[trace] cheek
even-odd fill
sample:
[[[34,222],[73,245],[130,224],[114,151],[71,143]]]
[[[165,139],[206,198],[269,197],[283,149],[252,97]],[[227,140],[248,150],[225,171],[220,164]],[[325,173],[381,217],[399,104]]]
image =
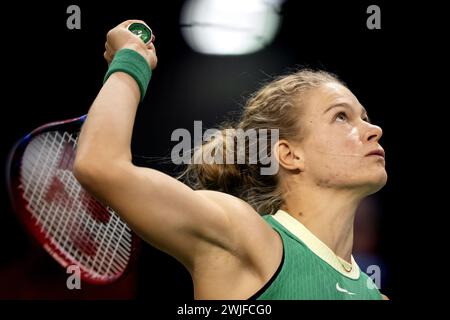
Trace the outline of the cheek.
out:
[[[343,139],[342,144],[342,152],[345,154],[357,155],[361,155],[362,149],[362,143],[360,137],[360,133],[358,129],[357,128],[353,128],[347,132],[346,133]]]
[[[355,157],[343,156],[340,148],[336,148],[336,150],[331,150],[329,147],[327,153],[316,152],[312,157],[308,157],[308,160],[306,164],[305,170],[320,186],[330,186],[343,183],[352,180],[356,173],[361,171],[359,167],[356,171],[355,167],[359,166],[358,161]]]
[[[311,142],[311,149],[320,154],[330,155],[338,157],[340,156],[344,157],[360,155],[362,145],[360,137],[360,133],[357,128],[345,125],[329,128],[325,128],[314,135],[314,136]]]
[[[321,135],[317,133],[311,140],[307,152],[307,167],[310,173],[316,177],[322,184],[334,184],[355,179],[360,176],[362,172],[366,169],[362,160],[363,149],[358,130],[355,128],[345,128],[341,127],[336,130],[333,130]]]

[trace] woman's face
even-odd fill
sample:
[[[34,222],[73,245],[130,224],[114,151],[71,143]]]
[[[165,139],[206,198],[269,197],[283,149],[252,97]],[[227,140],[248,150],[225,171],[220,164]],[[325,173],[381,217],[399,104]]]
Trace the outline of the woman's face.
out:
[[[382,128],[369,123],[366,111],[349,89],[337,83],[328,83],[312,91],[307,96],[305,103],[306,108],[302,118],[302,123],[306,128],[306,135],[301,144],[304,160],[304,173],[316,184],[322,187],[337,188],[356,188],[366,195],[376,192],[386,184],[387,178],[384,156],[369,154],[373,152],[384,153],[378,141],[382,135]]]

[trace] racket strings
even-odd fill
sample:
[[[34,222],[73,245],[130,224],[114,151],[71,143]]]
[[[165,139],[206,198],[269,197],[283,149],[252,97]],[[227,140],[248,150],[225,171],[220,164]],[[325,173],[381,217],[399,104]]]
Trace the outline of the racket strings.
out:
[[[78,135],[65,132],[52,131],[36,136],[29,144],[24,153],[21,170],[21,188],[29,210],[32,214],[35,223],[56,248],[69,260],[76,262],[83,269],[94,277],[110,277],[115,276],[123,272],[131,255],[132,243],[132,237],[131,230],[112,209],[104,207],[100,204],[84,190],[73,175],[72,169]]]

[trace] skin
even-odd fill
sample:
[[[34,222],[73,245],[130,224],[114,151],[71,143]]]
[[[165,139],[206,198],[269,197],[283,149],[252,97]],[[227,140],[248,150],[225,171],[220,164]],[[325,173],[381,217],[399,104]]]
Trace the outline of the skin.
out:
[[[384,158],[365,155],[369,152],[380,147],[379,140],[382,135],[381,128],[369,123],[365,110],[349,89],[337,83],[328,83],[309,93],[305,102],[302,123],[307,133],[300,143],[291,143],[285,140],[278,143],[280,165],[284,168],[281,173],[281,184],[285,199],[284,209],[301,222],[342,258],[349,261],[352,249],[354,216],[361,200],[386,185],[387,177]]]
[[[131,161],[131,136],[136,113],[140,98],[140,91],[132,77],[125,73],[117,72],[110,76],[94,100],[80,134],[74,168],[74,174],[83,187],[100,201],[114,209],[140,237],[153,246],[173,256],[184,265],[191,274],[194,285],[194,298],[199,299],[247,299],[265,284],[275,272],[282,259],[282,243],[277,232],[272,229],[250,205],[238,198],[221,192],[202,190],[194,191],[179,181],[157,170],[135,166]],[[333,82],[310,93],[303,121],[310,133],[300,144],[281,140],[276,145],[282,183],[286,196],[286,210],[302,222],[340,256],[347,260],[351,251],[353,217],[358,203],[363,197],[380,189],[386,181],[383,160],[362,156],[378,145],[381,129],[364,121],[356,115],[361,107],[349,90]],[[156,48],[153,44],[146,46],[126,29],[126,25],[139,20],[127,20],[108,32],[104,56],[109,64],[120,48],[130,48],[140,53],[154,70],[157,64]],[[323,115],[324,107],[342,100],[350,104],[354,111],[350,122],[331,121],[331,114]]]

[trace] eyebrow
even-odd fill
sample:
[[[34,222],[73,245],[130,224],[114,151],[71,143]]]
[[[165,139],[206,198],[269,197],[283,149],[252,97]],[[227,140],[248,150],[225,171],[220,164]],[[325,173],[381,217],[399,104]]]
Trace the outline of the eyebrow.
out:
[[[350,109],[354,109],[347,103],[337,103],[339,104],[334,104],[327,108],[324,112],[324,114],[331,110],[332,109],[338,107],[344,107]],[[367,122],[370,123],[371,123],[370,119],[366,110],[363,106],[361,115],[364,116],[364,114],[367,118]]]

